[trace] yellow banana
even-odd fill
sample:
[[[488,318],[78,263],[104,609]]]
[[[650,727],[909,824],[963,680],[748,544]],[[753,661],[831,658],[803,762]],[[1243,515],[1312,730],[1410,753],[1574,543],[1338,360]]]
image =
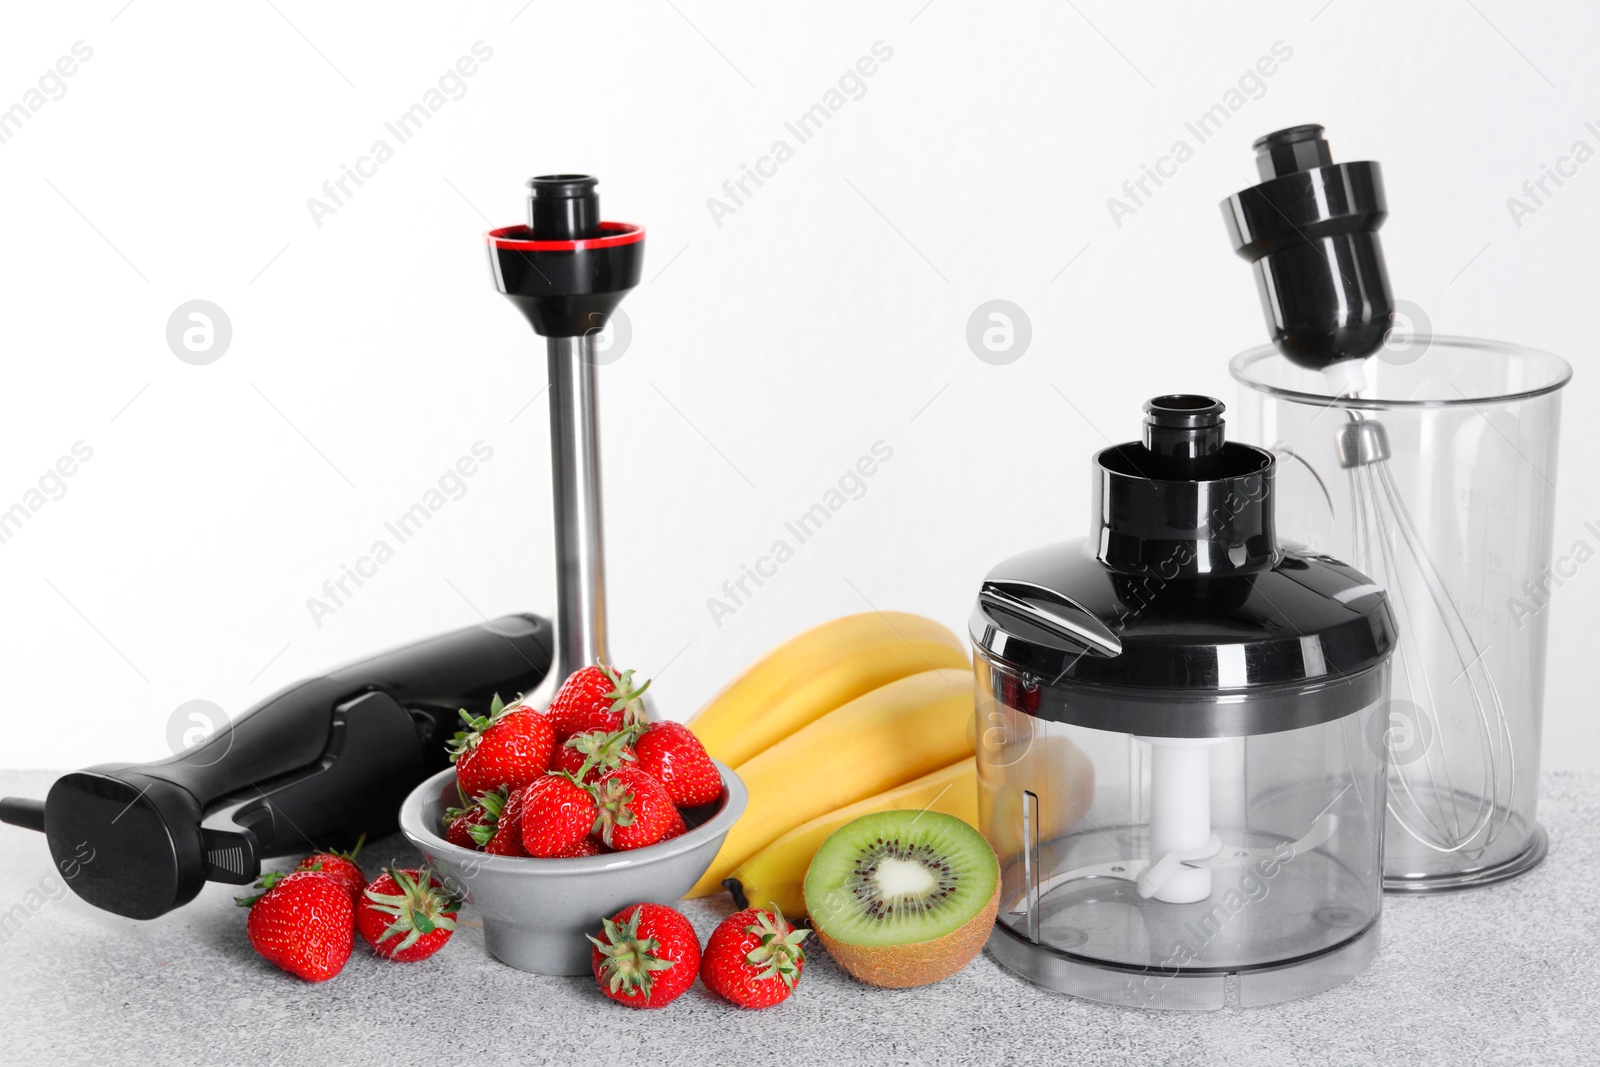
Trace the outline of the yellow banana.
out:
[[[912,675],[884,685],[834,710],[741,765],[737,770],[750,795],[746,811],[732,828],[707,872],[688,895],[696,897],[716,892],[736,866],[790,830],[818,816],[915,779],[970,755],[974,699],[972,675],[966,669],[940,669]]]
[[[718,694],[690,722],[691,728],[711,755],[736,768],[775,743],[856,698],[900,678],[937,668],[970,666],[965,644],[945,627],[927,618],[901,612],[870,612],[833,620],[803,632],[776,648]]]
[[[851,820],[870,813],[894,810],[929,810],[952,815],[976,827],[978,818],[977,772],[971,757],[910,782],[826,814],[791,830],[735,868],[732,877],[738,879],[750,906],[771,910],[775,904],[789,917],[806,914],[802,887],[804,875],[818,848],[829,834]]]

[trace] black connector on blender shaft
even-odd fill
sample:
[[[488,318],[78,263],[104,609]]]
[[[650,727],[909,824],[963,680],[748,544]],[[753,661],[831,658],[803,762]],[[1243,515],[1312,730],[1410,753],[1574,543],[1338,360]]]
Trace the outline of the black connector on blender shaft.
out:
[[[528,225],[503,227],[488,232],[492,268],[498,289],[517,305],[540,335],[547,337],[579,337],[600,332],[625,295],[638,284],[643,258],[643,228],[630,223],[601,221],[596,177],[575,174],[537,176],[528,181]]]
[[[1321,125],[1300,125],[1271,133],[1254,142],[1261,182],[1224,200],[1220,206],[1236,253],[1252,263],[1262,307],[1274,346],[1293,363],[1315,370],[1373,354],[1382,346],[1393,319],[1394,306],[1378,231],[1388,214],[1380,165],[1371,161],[1334,164]]]
[[[529,180],[529,226],[533,234],[548,240],[580,240],[597,238],[600,234],[599,200],[596,191],[598,179],[590,175],[561,174],[535,177]]]

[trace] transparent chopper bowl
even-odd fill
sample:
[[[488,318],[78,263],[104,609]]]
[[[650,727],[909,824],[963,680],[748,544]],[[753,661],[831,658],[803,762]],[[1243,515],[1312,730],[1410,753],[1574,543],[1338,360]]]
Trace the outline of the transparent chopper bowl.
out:
[[[1028,681],[978,653],[979,819],[1002,864],[1002,898],[991,950],[1008,966],[1050,986],[1090,999],[1139,1007],[1192,1010],[1279,1003],[1328,988],[1359,972],[1376,952],[1382,900],[1381,845],[1385,770],[1376,728],[1383,698],[1317,725],[1275,732],[1200,740],[1151,738],[1048,721],[1015,706]],[[1222,849],[1178,877],[1207,871],[1199,894],[1142,893],[1141,882],[1163,852],[1152,844],[1163,788],[1183,788],[1179,802],[1209,808],[1209,827]],[[1157,763],[1169,745],[1199,753],[1199,781],[1163,782]],[[1373,692],[1386,693],[1382,666],[1374,668]],[[1206,714],[1206,697],[1195,695],[1194,713]]]
[[[1240,436],[1275,451],[1279,462],[1277,522],[1281,538],[1348,561],[1387,588],[1400,625],[1384,745],[1390,765],[1384,880],[1390,890],[1429,891],[1493,882],[1527,871],[1544,857],[1547,842],[1536,816],[1548,601],[1560,591],[1550,567],[1561,390],[1571,375],[1566,362],[1546,353],[1488,342],[1435,336],[1414,338],[1362,362],[1355,396],[1343,395],[1327,374],[1295,366],[1269,345],[1240,354],[1230,368],[1243,387],[1235,413]],[[1387,459],[1361,452],[1356,435],[1386,441]]]

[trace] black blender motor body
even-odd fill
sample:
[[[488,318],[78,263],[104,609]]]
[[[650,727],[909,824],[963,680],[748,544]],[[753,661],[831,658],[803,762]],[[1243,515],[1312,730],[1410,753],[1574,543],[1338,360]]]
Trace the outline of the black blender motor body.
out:
[[[206,880],[245,885],[259,877],[263,859],[352,843],[362,832],[374,837],[395,830],[400,803],[416,785],[448,764],[446,749],[461,708],[483,709],[495,694],[508,698],[535,690],[556,665],[562,676],[606,657],[592,341],[640,276],[644,230],[637,226],[600,220],[595,177],[555,174],[529,180],[529,225],[505,227],[487,234],[494,279],[551,345],[551,400],[558,580],[557,626],[535,615],[514,615],[407,645],[290,686],[242,714],[191,750],[149,764],[104,764],[62,776],[43,800],[0,799],[0,821],[43,832],[67,883],[88,903],[131,918],[152,919],[194,899]]]
[[[152,919],[194,899],[206,881],[248,885],[269,857],[352,843],[358,834],[380,835],[396,829],[399,804],[416,784],[447,765],[446,743],[454,732],[460,707],[483,708],[496,693],[508,696],[536,688],[551,667],[553,641],[549,622],[534,615],[513,615],[399,647],[290,686],[243,713],[196,746],[157,762],[104,764],[64,775],[53,784],[45,801],[0,799],[0,820],[45,833],[52,856],[69,885],[87,902],[129,918]]]

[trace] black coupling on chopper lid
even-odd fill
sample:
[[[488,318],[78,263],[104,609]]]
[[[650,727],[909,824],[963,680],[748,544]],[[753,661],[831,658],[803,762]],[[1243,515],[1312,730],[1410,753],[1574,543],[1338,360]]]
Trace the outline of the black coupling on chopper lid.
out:
[[[1096,556],[1104,565],[1120,570],[1194,576],[1253,571],[1271,567],[1276,550],[1273,510],[1267,502],[1273,485],[1273,455],[1255,447],[1224,441],[1224,404],[1210,397],[1174,394],[1156,397],[1146,403],[1142,441],[1113,446],[1096,455]]]
[[[1223,404],[1210,397],[1169,393],[1146,403],[1142,440],[1111,446],[1095,455],[1090,537],[1049,545],[1013,557],[991,570],[979,591],[970,630],[992,698],[1035,716],[1097,728],[1155,736],[1206,737],[1282,731],[1342,717],[1375,701],[1383,691],[1377,667],[1392,653],[1397,631],[1384,591],[1359,572],[1329,557],[1280,546],[1275,533],[1273,453],[1226,439]]]
[[[602,330],[623,298],[638,284],[642,267],[645,228],[634,224],[602,220],[597,190],[598,178],[580,174],[551,174],[528,180],[528,224],[502,227],[487,232],[492,271],[499,290],[518,305],[540,336],[575,337]]]
[[[1393,320],[1394,306],[1378,231],[1388,214],[1381,169],[1375,161],[1334,164],[1321,125],[1301,125],[1270,133],[1253,143],[1261,182],[1226,199],[1220,205],[1235,253],[1252,263],[1262,308],[1274,345],[1293,363],[1319,371],[1337,362],[1367,357],[1380,349]]]

